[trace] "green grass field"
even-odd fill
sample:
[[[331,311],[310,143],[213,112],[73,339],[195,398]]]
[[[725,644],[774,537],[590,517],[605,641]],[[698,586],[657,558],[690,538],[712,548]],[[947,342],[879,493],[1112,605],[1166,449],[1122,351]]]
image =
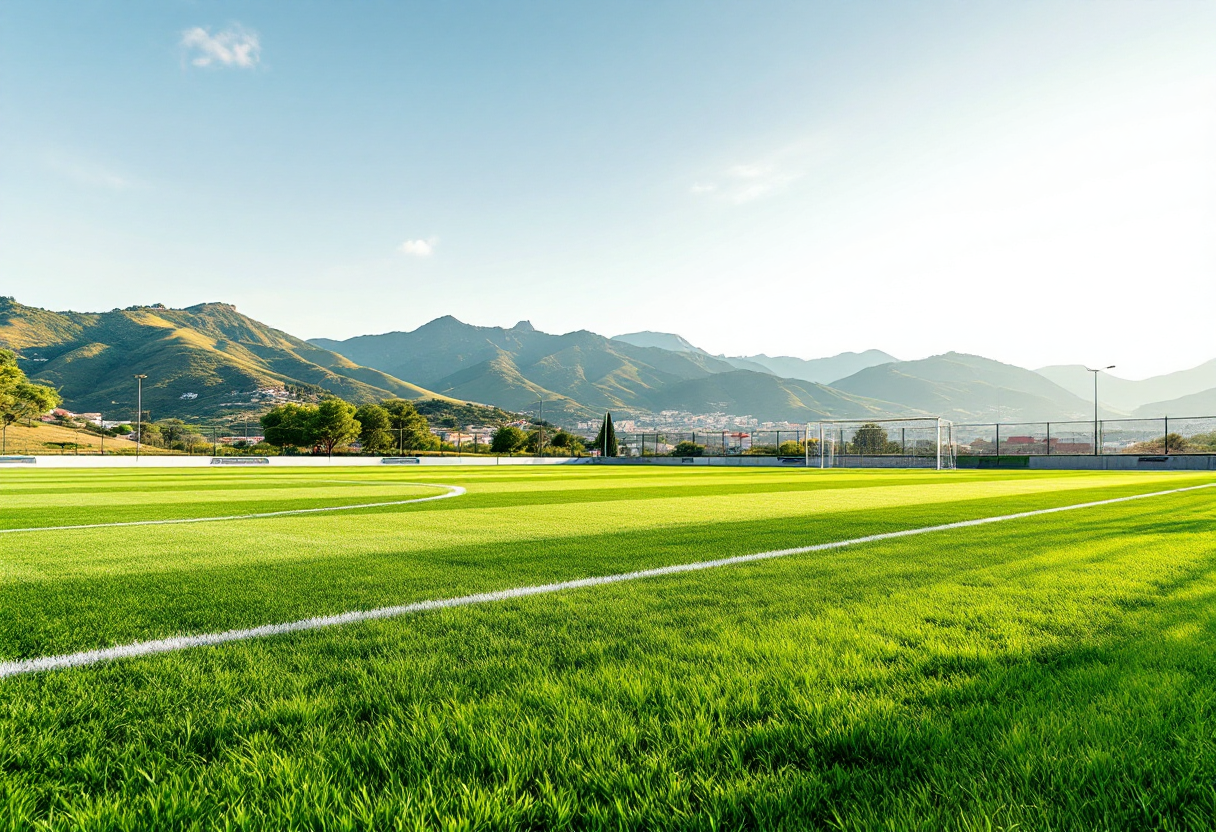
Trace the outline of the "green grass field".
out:
[[[1213,488],[753,563],[0,679],[0,829],[610,829],[1208,829],[1216,827],[1216,492]],[[36,529],[0,534],[0,662],[752,553],[1214,482],[1212,474],[995,471],[961,472],[502,467],[496,469],[0,470],[0,529]],[[41,527],[219,516],[411,499],[441,493],[409,482],[466,487],[467,495],[426,503],[233,521],[60,530]]]

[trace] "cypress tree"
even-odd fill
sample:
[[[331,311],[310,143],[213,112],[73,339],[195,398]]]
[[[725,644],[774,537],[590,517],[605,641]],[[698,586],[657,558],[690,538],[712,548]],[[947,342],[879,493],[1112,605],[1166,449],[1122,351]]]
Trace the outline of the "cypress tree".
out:
[[[593,444],[593,448],[600,451],[601,455],[605,456],[616,457],[619,450],[614,428],[610,413],[606,412],[604,420]]]

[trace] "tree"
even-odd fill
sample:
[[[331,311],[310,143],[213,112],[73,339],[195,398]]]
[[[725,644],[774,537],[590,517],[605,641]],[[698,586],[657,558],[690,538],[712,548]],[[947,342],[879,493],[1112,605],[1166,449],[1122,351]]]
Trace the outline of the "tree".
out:
[[[1190,450],[1212,453],[1216,452],[1216,431],[1206,433],[1194,434],[1186,440]]]
[[[399,451],[403,452],[407,449],[422,450],[435,448],[438,438],[430,433],[428,422],[425,417],[418,413],[412,402],[400,399],[390,399],[382,402],[380,406],[388,413],[390,423],[389,427]]]
[[[507,425],[499,428],[493,433],[491,444],[491,451],[496,454],[510,454],[523,447],[527,439],[523,431],[516,427]]]
[[[598,450],[603,456],[616,457],[619,452],[618,444],[610,413],[606,412],[604,420],[594,442],[593,449]]]
[[[180,419],[168,418],[157,421],[155,425],[159,430],[161,438],[166,447],[171,447],[178,443],[182,443],[184,447],[191,444],[196,444],[197,440],[187,438],[192,435],[201,437],[196,427],[185,423]],[[153,426],[145,426],[146,430]]]
[[[360,424],[360,433],[359,438],[364,452],[375,454],[382,454],[387,452],[392,448],[394,437],[390,430],[391,423],[389,413],[381,406],[374,404],[366,404],[359,407],[355,412],[355,418]]]
[[[309,436],[312,441],[322,447],[327,454],[331,455],[335,447],[349,443],[360,435],[360,424],[355,418],[356,408],[351,404],[334,396],[325,399],[318,404],[309,421]]]
[[[163,444],[163,440],[161,430],[159,425],[155,423],[141,423],[137,425],[139,440],[140,444],[158,447]]]
[[[785,441],[780,444],[777,451],[778,455],[784,457],[803,456],[805,452],[805,443],[797,441]],[[812,442],[812,447],[815,445]]]
[[[56,390],[48,386],[28,381],[24,373],[18,366],[15,353],[5,349],[0,349],[0,428],[3,438],[0,442],[0,447],[6,448],[6,434],[8,425],[22,418],[31,419],[51,410],[61,402],[61,398]]]
[[[689,457],[698,457],[703,455],[705,450],[705,446],[688,440],[684,440],[676,444],[671,453],[672,456]]]
[[[1164,443],[1165,449],[1165,453],[1178,453],[1188,450],[1188,443],[1186,439],[1179,434],[1172,432],[1166,435]]]
[[[261,417],[260,422],[266,442],[280,448],[305,447],[311,444],[310,435],[310,423],[316,406],[292,403],[288,402],[273,408]]]
[[[564,430],[558,430],[547,443],[547,447],[555,450],[559,454],[581,456],[585,450],[583,441],[579,436],[569,433]]]
[[[15,410],[15,419],[24,418],[32,422],[33,419],[51,411],[60,404],[62,400],[59,394],[55,389],[43,384],[25,381],[17,385],[15,392],[16,405]]]
[[[888,453],[888,433],[875,423],[866,423],[859,428],[854,436],[852,447],[853,452],[860,455],[871,455]]]
[[[188,453],[193,453],[197,447],[207,444],[206,438],[200,433],[190,429],[185,432],[182,437],[183,444]]]
[[[522,449],[528,453],[537,455],[540,451],[540,444],[542,436],[540,428],[529,431],[525,435],[525,441]]]

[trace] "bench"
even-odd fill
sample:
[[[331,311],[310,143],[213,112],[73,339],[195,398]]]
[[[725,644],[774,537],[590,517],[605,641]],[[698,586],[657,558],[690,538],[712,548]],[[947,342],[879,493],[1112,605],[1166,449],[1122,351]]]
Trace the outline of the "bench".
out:
[[[215,465],[268,465],[270,460],[266,457],[212,457],[210,464]]]
[[[0,456],[0,464],[36,464],[36,457],[30,456]]]
[[[381,464],[392,465],[421,464],[421,461],[419,457],[384,457]]]

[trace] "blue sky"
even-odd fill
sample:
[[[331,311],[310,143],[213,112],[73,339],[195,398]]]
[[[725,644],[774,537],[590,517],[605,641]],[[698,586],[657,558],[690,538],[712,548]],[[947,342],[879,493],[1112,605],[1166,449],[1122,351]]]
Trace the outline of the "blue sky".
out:
[[[0,293],[54,309],[100,310],[154,301],[179,306],[218,299],[301,337],[337,337],[415,327],[439,315],[508,326],[525,317],[545,331],[675,331],[713,352],[818,355],[877,347],[906,358],[959,349],[1021,364],[1114,363],[1131,378],[1216,358],[1211,333],[1216,281],[1216,3],[362,3],[7,2],[0,13]]]

